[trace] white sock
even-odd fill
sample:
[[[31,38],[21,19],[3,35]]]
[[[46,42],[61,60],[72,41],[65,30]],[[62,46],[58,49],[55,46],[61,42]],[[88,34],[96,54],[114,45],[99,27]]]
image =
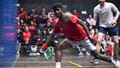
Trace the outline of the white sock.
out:
[[[61,68],[61,62],[56,62],[56,64],[55,68]]]

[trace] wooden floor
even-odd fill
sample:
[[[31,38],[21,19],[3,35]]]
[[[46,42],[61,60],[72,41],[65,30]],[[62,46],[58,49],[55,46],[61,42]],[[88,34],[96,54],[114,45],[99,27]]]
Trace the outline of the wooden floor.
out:
[[[90,59],[94,58],[90,56],[85,56],[71,55],[64,55],[62,61],[62,68],[113,68],[115,67],[111,64],[106,62],[100,61],[99,60],[99,65],[95,65],[90,63]],[[54,57],[53,55],[52,59],[48,60],[43,56],[38,56],[36,57],[19,57],[14,66],[14,68],[55,68],[55,64]]]

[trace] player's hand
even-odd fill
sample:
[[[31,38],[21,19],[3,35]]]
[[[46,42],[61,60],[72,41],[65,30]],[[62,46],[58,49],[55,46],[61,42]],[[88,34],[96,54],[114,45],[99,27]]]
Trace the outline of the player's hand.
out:
[[[117,24],[116,20],[113,19],[112,22],[112,26],[115,26]]]
[[[48,46],[45,42],[41,47],[39,51],[41,52],[39,53],[43,53]]]

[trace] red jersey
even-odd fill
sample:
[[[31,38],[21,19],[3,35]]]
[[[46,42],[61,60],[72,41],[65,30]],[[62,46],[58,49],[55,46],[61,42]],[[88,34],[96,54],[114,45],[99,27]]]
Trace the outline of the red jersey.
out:
[[[24,10],[25,11],[21,11],[21,13],[19,15],[21,19],[23,19],[27,16],[27,12]]]
[[[35,28],[36,29],[35,25],[30,25],[29,28],[30,32],[33,33],[34,33]]]
[[[23,32],[23,37],[24,41],[29,41],[31,36],[30,32]]]
[[[84,29],[81,25],[77,23],[78,19],[76,16],[71,15],[69,20],[65,22],[63,21],[59,21],[59,19],[56,25],[55,24],[54,31],[52,32],[57,33],[61,33],[65,35],[65,37],[66,37],[72,40],[79,41],[80,41],[87,37],[87,35]]]

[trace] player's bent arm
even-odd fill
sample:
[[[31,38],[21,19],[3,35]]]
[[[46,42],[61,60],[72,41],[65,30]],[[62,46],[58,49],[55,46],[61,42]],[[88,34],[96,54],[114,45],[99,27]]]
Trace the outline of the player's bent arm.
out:
[[[47,39],[45,43],[49,45],[54,37],[55,35],[54,31]]]
[[[89,30],[87,26],[83,21],[79,19],[78,22],[81,26],[82,25],[88,36],[89,37],[91,37]]]
[[[111,4],[112,8],[112,9],[116,14],[114,18],[114,19],[116,22],[118,18],[120,14],[120,13],[117,7],[113,4]]]
[[[97,10],[95,6],[94,10],[93,14],[94,12],[93,17],[95,21],[95,26],[97,22],[96,22],[99,18],[99,12],[98,14]]]
[[[94,10],[93,14],[94,12],[93,17],[96,21],[98,17],[97,9],[95,8],[94,8]]]
[[[41,47],[41,49],[46,49],[51,42],[55,35],[54,31],[47,39],[45,42]]]
[[[120,12],[118,11],[117,10],[116,15],[114,18],[114,19],[116,22],[119,16],[120,16]]]

